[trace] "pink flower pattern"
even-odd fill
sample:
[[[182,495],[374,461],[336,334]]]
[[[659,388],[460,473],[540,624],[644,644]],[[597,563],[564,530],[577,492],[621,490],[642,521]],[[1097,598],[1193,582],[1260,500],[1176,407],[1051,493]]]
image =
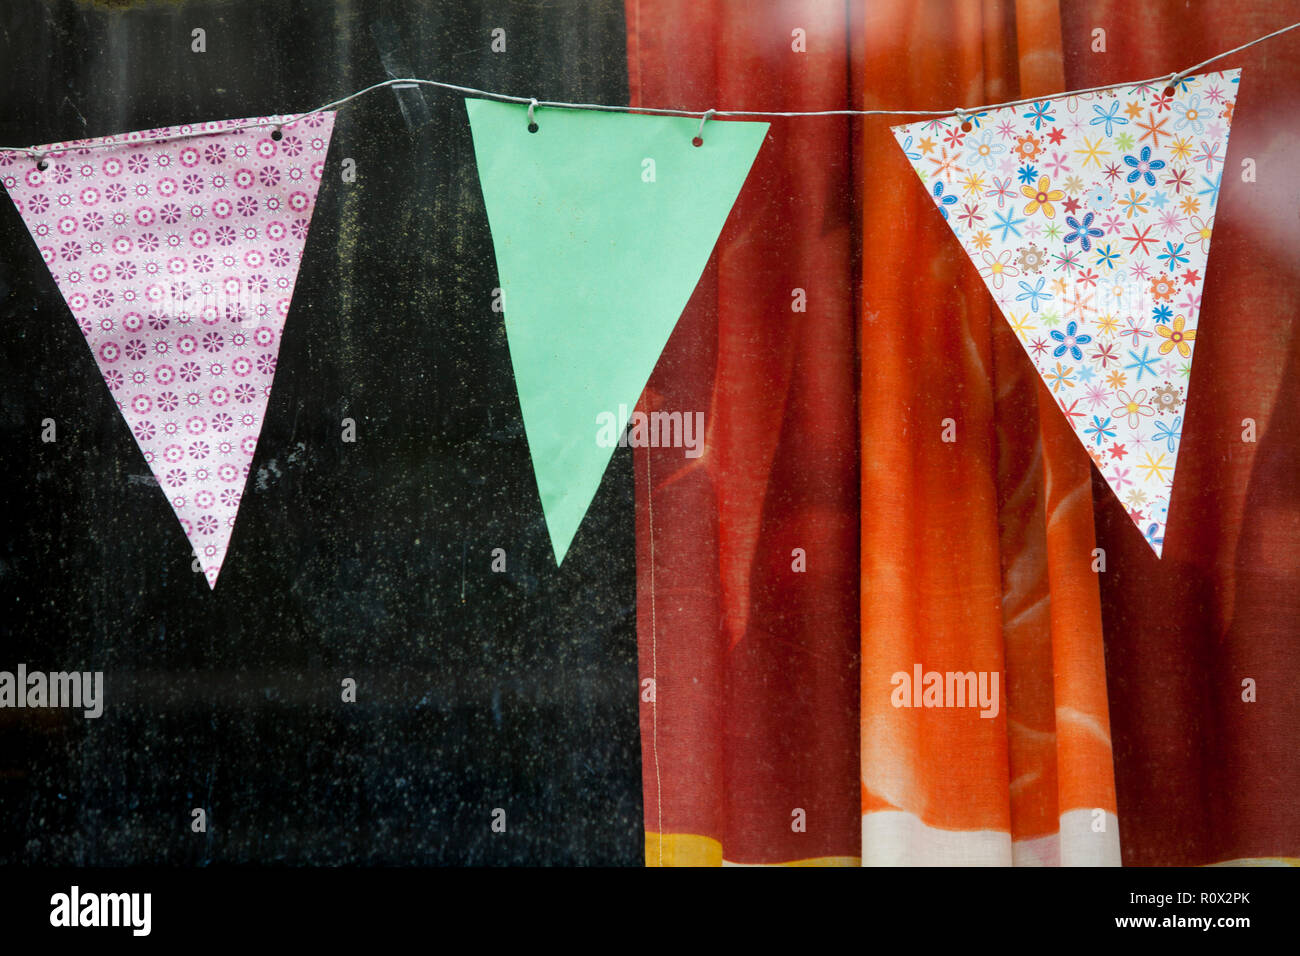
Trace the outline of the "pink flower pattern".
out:
[[[2,179],[86,339],[114,399],[190,541],[209,586],[216,587],[268,402],[281,339],[332,134],[335,113],[325,112],[299,120],[276,116],[165,128],[44,146],[46,169],[26,154],[0,153]],[[281,123],[278,137],[273,126],[236,130],[247,122]]]

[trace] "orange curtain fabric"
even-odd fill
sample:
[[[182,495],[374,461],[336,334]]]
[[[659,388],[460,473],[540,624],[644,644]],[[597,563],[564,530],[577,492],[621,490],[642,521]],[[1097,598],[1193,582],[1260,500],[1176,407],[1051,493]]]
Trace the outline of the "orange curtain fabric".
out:
[[[693,461],[665,449],[636,449],[639,634],[647,863],[1191,864],[1300,857],[1300,705],[1297,621],[1300,514],[1295,495],[1296,351],[1300,184],[1292,159],[1300,38],[1288,36],[1214,67],[1245,67],[1214,239],[1180,466],[1163,559],[1157,561],[1105,485],[889,132],[890,118],[776,119],[698,289],[645,392],[642,408],[706,411],[705,455]],[[765,4],[626,0],[631,103],[692,109],[953,108],[1168,73],[1295,19],[1288,3],[1139,4],[1042,0],[784,0]],[[998,709],[897,707],[897,676],[921,672],[998,675]],[[1227,183],[1244,155],[1260,167],[1255,191]],[[1241,700],[1244,677],[1260,686],[1257,704]],[[1258,442],[1240,441],[1245,418],[1256,422]],[[1107,30],[1107,53],[1092,51],[1097,27]]]
[[[865,249],[860,293],[862,594],[861,756],[864,863],[1119,863],[1098,581],[1092,567],[1094,540],[1090,462],[967,258],[881,121],[862,123],[864,170],[857,206]],[[854,107],[919,109],[987,103],[1064,89],[1060,24],[1053,4],[992,2],[951,4],[898,1],[858,5],[851,30]],[[993,718],[971,708],[894,707],[891,676],[919,666],[925,671],[999,674],[1003,704]]]

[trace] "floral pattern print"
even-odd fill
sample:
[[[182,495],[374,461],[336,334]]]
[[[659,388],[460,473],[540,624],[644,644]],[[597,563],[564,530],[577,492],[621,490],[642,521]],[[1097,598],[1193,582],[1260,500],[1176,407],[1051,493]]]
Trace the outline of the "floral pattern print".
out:
[[[43,146],[46,169],[27,154],[0,151],[0,176],[85,337],[115,401],[182,526],[211,588],[222,566],[268,402],[279,349],[333,127],[334,113],[324,112],[300,119],[276,116],[151,130]],[[262,121],[275,125],[239,130],[232,127]]]
[[[968,255],[1093,460],[1156,554],[1161,554],[1200,315],[1201,296],[1240,70],[1183,78],[1170,96],[1160,82],[1046,99],[986,112],[979,125],[951,117],[894,127],[896,139]]]

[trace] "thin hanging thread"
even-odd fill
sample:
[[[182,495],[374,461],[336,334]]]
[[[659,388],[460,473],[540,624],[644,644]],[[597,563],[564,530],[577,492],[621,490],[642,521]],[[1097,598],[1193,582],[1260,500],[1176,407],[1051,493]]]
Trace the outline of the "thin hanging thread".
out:
[[[652,752],[655,771],[658,849],[658,865],[662,868],[664,864],[664,846],[662,786],[658,746],[657,699],[657,628],[656,607],[654,521],[652,500],[653,496],[653,481],[651,471],[651,457],[647,448],[647,502],[650,558],[650,602],[652,633],[652,697],[651,701],[652,721]]]
[[[710,109],[706,111],[538,100],[533,97],[516,96],[439,81],[417,78],[394,78],[379,82],[307,112],[272,120],[250,121],[214,130],[197,130],[186,133],[170,133],[148,140],[152,143],[193,138],[248,129],[272,127],[276,130],[322,112],[338,108],[374,91],[388,87],[430,86],[480,98],[523,104],[529,107],[528,121],[531,128],[536,125],[535,111],[540,108],[694,117],[702,119],[697,138],[702,138],[704,123],[712,117],[769,117],[784,118],[826,116],[955,116],[962,119],[990,110],[1039,102],[1053,97],[1036,96],[972,107],[956,107],[945,110],[900,110],[882,109],[862,110],[774,111]],[[1053,94],[1057,96],[1074,95],[1163,82],[1172,87],[1189,75],[1215,62],[1300,27],[1298,22],[1256,38],[1185,69],[1160,77],[1111,84]],[[125,144],[119,141],[110,143],[67,144],[54,151],[37,147],[0,147],[0,151],[25,153],[41,162],[51,152],[116,148]]]

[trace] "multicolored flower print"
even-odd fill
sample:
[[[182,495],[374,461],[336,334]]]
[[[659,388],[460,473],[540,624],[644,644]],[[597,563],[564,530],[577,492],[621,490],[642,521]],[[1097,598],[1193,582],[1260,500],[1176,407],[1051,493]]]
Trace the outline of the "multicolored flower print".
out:
[[[981,113],[979,122],[952,117],[894,127],[896,138],[1094,461],[1156,554],[1161,554],[1200,315],[1201,296],[1240,70],[1183,78],[1170,94],[1161,82],[1047,99]]]
[[[40,147],[47,156],[44,170],[27,154],[0,151],[0,175],[86,339],[114,399],[188,537],[209,585],[214,586],[225,556],[269,398],[280,343],[333,128],[334,114],[328,111],[295,121],[290,117],[268,117],[144,131]],[[281,125],[236,130],[250,121]]]

